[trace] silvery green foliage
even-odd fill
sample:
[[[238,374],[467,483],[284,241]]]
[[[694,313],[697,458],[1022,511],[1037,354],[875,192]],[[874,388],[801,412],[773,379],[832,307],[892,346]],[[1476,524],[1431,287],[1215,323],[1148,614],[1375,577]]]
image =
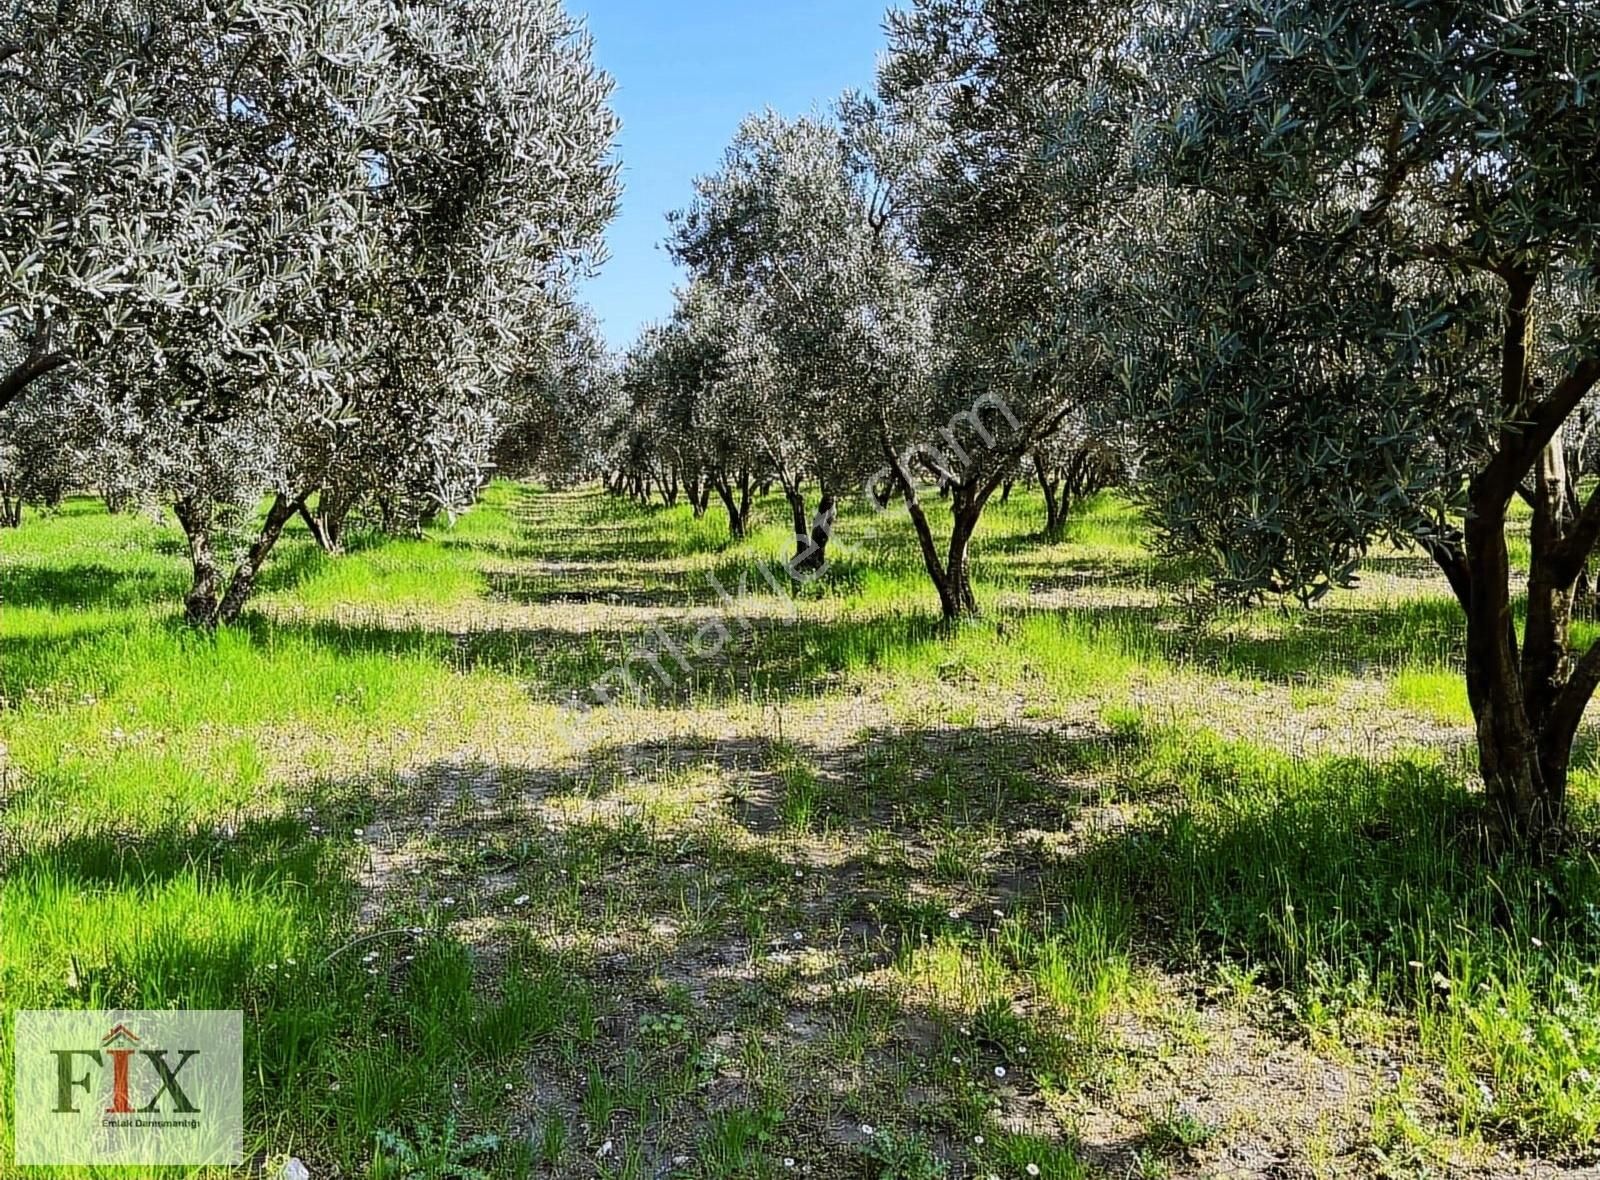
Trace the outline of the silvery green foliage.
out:
[[[14,527],[20,523],[24,504],[55,508],[74,485],[75,453],[94,439],[86,434],[91,422],[84,416],[63,411],[66,399],[55,387],[63,383],[57,374],[43,377],[35,384],[36,395],[17,399],[0,412],[0,525]]]
[[[370,498],[386,521],[412,525],[422,516],[465,506],[482,482],[508,377],[554,323],[549,289],[598,258],[598,234],[616,206],[608,80],[593,67],[588,41],[555,0],[453,4],[427,0],[284,0],[275,3],[121,0],[59,5],[27,0],[0,16],[0,155],[0,329],[9,341],[5,397],[69,363],[144,412],[151,477],[177,505],[214,600],[234,567],[240,591],[221,600],[236,611],[285,516],[321,488],[320,504]],[[196,538],[195,532],[247,520],[265,491],[274,502],[263,531]],[[197,595],[190,616],[212,622]]]
[[[1211,556],[1223,587],[1242,593],[1284,589],[1312,597],[1344,581],[1374,538],[1423,542],[1449,565],[1470,487],[1505,455],[1512,488],[1526,479],[1539,450],[1586,395],[1600,350],[1600,302],[1596,298],[1600,192],[1594,182],[1600,127],[1600,8],[1567,0],[1480,0],[1446,3],[1300,1],[1190,4],[1168,68],[1175,92],[1157,96],[1169,129],[1147,158],[1152,186],[1129,240],[1130,269],[1143,289],[1137,322],[1129,324],[1130,381],[1148,423],[1145,476],[1172,547]],[[1506,367],[1507,325],[1519,336],[1526,311],[1526,373]]]
[[[847,106],[876,169],[895,182],[895,208],[939,295],[936,325],[946,361],[914,418],[936,424],[951,420],[987,394],[1005,400],[1017,422],[997,444],[974,449],[951,470],[979,503],[1035,443],[1070,425],[1115,435],[1113,357],[1092,327],[1114,299],[1117,272],[1106,264],[1115,217],[1129,190],[1135,124],[1131,115],[1145,81],[1141,56],[1135,50],[1154,7],[1026,0],[921,0],[889,15],[890,53],[881,67],[881,111],[863,99]]]
[[[585,309],[573,308],[564,327],[528,357],[511,382],[494,455],[499,472],[514,476],[534,476],[559,484],[574,483],[606,474],[614,467],[613,441],[626,412],[618,363],[607,348],[594,317]]]
[[[770,417],[793,424],[825,489],[866,488],[872,499],[903,498],[915,524],[924,559],[948,616],[976,610],[967,570],[967,545],[988,499],[1036,443],[1111,401],[1114,372],[1109,352],[1087,325],[1107,304],[1104,237],[1116,199],[1128,190],[1133,133],[1125,112],[1138,81],[1126,48],[1133,17],[1086,4],[1048,5],[978,0],[926,0],[890,17],[891,46],[877,98],[849,94],[838,104],[836,121],[755,116],[742,126],[719,172],[699,182],[696,202],[676,219],[674,248],[680,259],[729,303],[749,309],[750,323],[770,347],[781,400]],[[918,503],[918,485],[937,486],[952,497],[954,522],[948,539],[935,538]]]
[[[357,367],[363,378],[335,431],[322,433],[332,452],[324,458],[314,443],[302,482],[308,490],[325,482],[353,494],[368,492],[383,507],[384,522],[412,524],[419,516],[468,506],[489,471],[496,421],[509,407],[510,381],[536,354],[559,347],[571,315],[564,293],[573,274],[598,260],[601,232],[616,210],[616,169],[609,157],[617,123],[608,105],[611,81],[593,67],[590,42],[556,0],[459,3],[412,0],[397,7],[391,34],[398,58],[419,77],[428,99],[402,119],[374,164],[378,181],[369,201],[382,231],[378,262],[363,279],[355,329],[370,345]]]
[[[370,0],[203,3],[199,0],[17,0],[0,13],[0,332],[12,361],[0,382],[0,402],[11,400],[39,376],[71,363],[92,362],[103,375],[140,383],[147,396],[192,403],[210,414],[267,376],[276,391],[329,386],[329,354],[303,331],[320,313],[313,280],[346,246],[363,216],[366,137],[381,134],[410,96],[389,59],[384,7]]]
[[[743,536],[755,484],[778,474],[786,443],[771,373],[761,364],[764,354],[753,336],[747,306],[729,299],[723,291],[704,281],[679,289],[671,319],[644,332],[628,358],[623,385],[628,398],[632,436],[627,454],[659,485],[663,475],[682,486],[699,515],[715,491],[728,510],[732,535]],[[799,475],[785,474],[786,486]]]
[[[150,436],[165,437],[167,432],[152,426],[150,412],[79,371],[70,378],[58,372],[40,378],[0,413],[0,481],[16,500],[52,507],[68,492],[84,489],[99,493],[110,510],[152,506],[159,479],[159,452]]]
[[[766,341],[773,380],[764,390],[775,396],[766,413],[803,437],[807,465],[825,484],[840,489],[856,485],[881,463],[881,417],[915,401],[929,373],[934,346],[930,300],[898,224],[888,216],[887,194],[878,177],[859,167],[839,126],[817,117],[787,120],[769,112],[744,121],[718,172],[698,181],[696,202],[675,217],[674,252],[697,275],[748,316],[747,324]]]

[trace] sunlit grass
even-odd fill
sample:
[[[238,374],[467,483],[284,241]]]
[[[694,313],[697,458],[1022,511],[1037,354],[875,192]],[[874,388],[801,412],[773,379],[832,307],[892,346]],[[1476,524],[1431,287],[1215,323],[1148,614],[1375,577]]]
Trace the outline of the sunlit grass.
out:
[[[1002,1070],[1061,1104],[1111,1092],[1142,1067],[1115,1035],[1118,1023],[1173,1004],[1173,978],[1213,980],[1233,994],[1262,996],[1329,1053],[1400,1044],[1436,1075],[1446,1130],[1580,1151],[1600,1134],[1600,928],[1593,915],[1600,877],[1586,853],[1543,868],[1479,856],[1469,768],[1437,745],[1294,758],[1275,731],[1294,712],[1338,730],[1365,708],[1468,738],[1459,608],[1425,572],[1404,574],[1313,608],[1194,609],[1132,504],[1111,493],[1083,505],[1060,545],[1038,543],[1042,504],[1024,488],[991,507],[972,549],[985,619],[944,627],[905,518],[845,503],[828,574],[799,590],[784,579],[794,540],[781,496],[762,499],[749,538],[732,543],[722,515],[495,483],[475,511],[408,540],[354,533],[343,556],[322,555],[296,524],[267,568],[257,609],[211,636],[183,627],[184,543],[169,520],[108,515],[84,498],[0,536],[0,735],[7,767],[0,823],[0,1006],[238,1006],[248,1013],[250,1150],[302,1154],[330,1174],[383,1174],[379,1131],[434,1143],[448,1119],[506,1137],[487,1169],[500,1176],[575,1174],[612,1141],[611,1175],[670,1138],[704,1175],[774,1175],[797,1153],[820,1175],[854,1175],[878,1157],[857,1144],[819,1153],[817,1126],[883,1124],[879,1156],[918,1162],[956,1143],[978,1174],[1090,1175],[1070,1136],[1022,1134],[993,1115]],[[759,601],[724,650],[646,691],[622,716],[651,740],[514,767],[480,744],[535,731],[597,678],[743,584]],[[386,909],[364,893],[376,826],[405,812],[420,764],[438,779],[489,775],[424,842],[422,894]],[[696,1022],[699,1001],[634,965],[683,948],[735,991],[737,1038]],[[791,1053],[772,1042],[818,981],[816,1040]],[[489,801],[539,802],[541,820],[474,829]],[[932,1022],[939,1049],[892,1056],[897,1035]],[[1586,745],[1575,787],[1586,831],[1598,804]],[[840,733],[797,731],[783,713],[809,704]],[[531,1112],[532,1069],[573,1083]],[[731,1103],[719,1091],[735,1058],[743,1089]]]

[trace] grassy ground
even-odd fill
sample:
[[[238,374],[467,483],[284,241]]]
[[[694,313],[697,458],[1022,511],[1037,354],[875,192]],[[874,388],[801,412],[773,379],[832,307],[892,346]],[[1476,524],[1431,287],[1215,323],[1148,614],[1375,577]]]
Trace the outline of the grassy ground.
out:
[[[846,516],[833,570],[792,603],[760,574],[789,544],[776,502],[751,540],[731,547],[718,519],[500,483],[474,513],[421,541],[368,541],[332,560],[293,534],[273,560],[259,607],[243,626],[203,637],[176,621],[185,568],[176,529],[78,502],[0,538],[0,1011],[34,1007],[241,1007],[247,1016],[247,1148],[260,1159],[300,1156],[316,1176],[872,1177],[1506,1174],[1592,1162],[1600,1120],[1600,871],[1586,852],[1541,870],[1477,855],[1457,611],[1426,564],[1399,554],[1372,559],[1361,587],[1316,608],[1201,616],[1188,603],[1182,575],[1150,557],[1137,514],[1113,497],[1090,504],[1060,547],[1033,541],[1041,507],[1022,494],[993,509],[977,544],[986,622],[941,632],[905,526]],[[1593,740],[1583,742],[1575,789],[1585,830],[1599,826]],[[616,708],[588,708],[597,679],[612,687]]]

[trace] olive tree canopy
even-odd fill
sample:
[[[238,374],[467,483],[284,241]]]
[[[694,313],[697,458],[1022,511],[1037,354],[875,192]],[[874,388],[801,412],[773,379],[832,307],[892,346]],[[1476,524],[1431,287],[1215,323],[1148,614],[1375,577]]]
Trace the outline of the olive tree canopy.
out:
[[[1422,546],[1439,564],[1466,615],[1468,693],[1476,719],[1482,772],[1498,822],[1507,832],[1536,837],[1562,826],[1568,762],[1577,724],[1600,679],[1600,647],[1575,648],[1569,628],[1575,586],[1600,534],[1600,495],[1579,500],[1563,434],[1600,377],[1600,185],[1600,8],[1554,0],[1358,0],[1190,4],[1166,76],[1177,81],[1171,94],[1155,96],[1168,130],[1145,159],[1152,183],[1126,233],[1140,313],[1127,324],[1128,381],[1145,419],[1144,480],[1170,545],[1211,557],[1225,589],[1315,595],[1344,582],[1375,540]],[[1526,621],[1515,619],[1507,515],[1518,497],[1532,509]]]

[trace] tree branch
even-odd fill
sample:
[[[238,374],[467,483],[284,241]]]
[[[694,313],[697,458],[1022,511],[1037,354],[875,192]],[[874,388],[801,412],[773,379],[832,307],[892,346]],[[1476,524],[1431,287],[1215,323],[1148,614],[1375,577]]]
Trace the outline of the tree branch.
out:
[[[1600,485],[1590,493],[1577,516],[1573,519],[1559,545],[1547,555],[1554,574],[1559,584],[1568,585],[1575,580],[1583,565],[1600,541]]]
[[[1508,500],[1543,448],[1550,443],[1563,424],[1600,378],[1600,356],[1584,359],[1543,401],[1533,406],[1525,423],[1513,433],[1511,427],[1502,432],[1503,441],[1501,447],[1473,483],[1475,495],[1481,493]]]
[[[1584,711],[1600,684],[1600,641],[1596,641],[1587,649],[1574,668],[1571,675],[1556,696],[1544,728],[1552,732],[1571,734],[1575,733]]]
[[[33,381],[63,367],[71,362],[72,357],[65,352],[43,353],[36,351],[25,360],[11,369],[0,381],[0,411],[5,408],[18,398]]]
[[[1471,594],[1470,568],[1459,539],[1438,534],[1416,535],[1417,541],[1443,572],[1460,605],[1466,610],[1470,610]]]

